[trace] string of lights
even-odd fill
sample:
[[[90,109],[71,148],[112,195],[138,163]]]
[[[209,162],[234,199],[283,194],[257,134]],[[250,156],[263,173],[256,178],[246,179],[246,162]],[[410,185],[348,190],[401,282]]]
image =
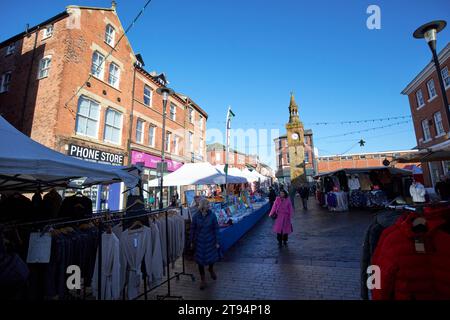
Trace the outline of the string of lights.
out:
[[[369,123],[382,122],[403,119],[410,119],[412,115],[405,115],[403,116],[397,116],[381,118],[367,119],[356,120],[336,121],[311,122],[304,122],[304,125],[310,126],[333,125],[359,124]],[[250,126],[254,125],[254,126],[258,125],[267,126],[284,126],[286,123],[276,122],[257,122],[239,121],[238,119],[233,122],[243,125]],[[208,123],[225,124],[225,121],[212,121],[208,120]]]

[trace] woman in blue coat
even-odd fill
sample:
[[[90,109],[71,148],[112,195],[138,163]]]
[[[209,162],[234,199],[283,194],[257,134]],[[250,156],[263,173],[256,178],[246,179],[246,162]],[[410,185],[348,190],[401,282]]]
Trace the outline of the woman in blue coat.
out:
[[[205,266],[209,266],[209,271],[212,279],[216,281],[217,277],[213,268],[215,262],[219,261],[219,227],[216,215],[211,211],[209,202],[205,199],[200,201],[197,214],[196,212],[192,218],[191,229],[191,244],[195,252],[195,260],[198,264],[201,280],[200,289],[204,290],[206,286],[205,275]]]

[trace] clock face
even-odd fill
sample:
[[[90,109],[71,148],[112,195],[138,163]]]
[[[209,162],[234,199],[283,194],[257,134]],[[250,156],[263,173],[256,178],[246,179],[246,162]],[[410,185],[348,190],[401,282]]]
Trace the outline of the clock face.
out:
[[[291,137],[292,137],[293,140],[298,140],[299,136],[297,133],[293,133]]]

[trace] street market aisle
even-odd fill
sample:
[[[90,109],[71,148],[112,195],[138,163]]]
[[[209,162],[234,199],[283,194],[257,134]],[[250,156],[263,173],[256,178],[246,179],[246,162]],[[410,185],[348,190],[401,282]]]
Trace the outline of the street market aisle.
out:
[[[359,299],[359,266],[360,252],[365,230],[372,218],[372,213],[364,211],[354,211],[347,213],[332,213],[318,207],[314,199],[309,200],[310,211],[304,212],[297,197],[296,212],[293,221],[294,232],[289,239],[288,247],[279,248],[275,236],[271,230],[273,220],[265,217],[232,248],[226,253],[224,259],[216,265],[218,280],[213,282],[207,275],[208,287],[203,291],[198,290],[199,282],[192,282],[190,278],[182,276],[179,281],[174,280],[171,287],[173,295],[181,295],[185,299],[287,299]],[[187,272],[192,272],[199,278],[194,262],[186,261]],[[164,286],[150,294],[153,298],[156,294],[165,294],[168,288]]]

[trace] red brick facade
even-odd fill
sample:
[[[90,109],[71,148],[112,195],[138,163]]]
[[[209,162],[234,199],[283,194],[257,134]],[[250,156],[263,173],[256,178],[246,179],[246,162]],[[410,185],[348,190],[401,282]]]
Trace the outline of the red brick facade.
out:
[[[230,149],[228,163],[231,167],[235,167],[241,169],[243,169],[249,166],[256,168],[258,168],[259,164],[260,164],[258,156],[254,155],[250,155],[246,154]],[[213,165],[224,165],[226,161],[226,155],[225,146],[221,144],[216,143],[207,146],[207,161]]]
[[[95,8],[70,6],[61,14],[31,29],[26,33],[18,35],[0,44],[0,77],[7,72],[11,73],[9,88],[0,94],[0,112],[3,117],[33,139],[60,152],[67,153],[68,144],[76,144],[124,155],[126,164],[130,161],[129,152],[134,149],[160,156],[162,125],[162,98],[155,90],[163,85],[158,81],[162,75],[148,74],[142,67],[136,66],[137,59],[126,36],[122,40],[115,49],[112,49],[124,31],[115,10],[111,8]],[[172,136],[167,158],[182,162],[204,159],[206,155],[205,147],[207,114],[186,96],[175,94],[168,99],[166,129]],[[95,51],[106,59],[103,64],[103,72],[93,75],[93,64]],[[81,106],[89,105],[94,119],[92,126],[84,118],[80,119]],[[144,105],[144,84],[152,90],[150,106]],[[108,25],[114,28],[114,38],[111,45],[107,43],[106,30]],[[137,118],[141,120],[142,141],[136,141]],[[155,125],[154,145],[149,144],[149,125]],[[192,152],[186,147],[189,131],[192,132],[193,147]],[[194,120],[192,124],[188,121],[187,109],[192,107]],[[47,57],[52,60],[46,73],[42,59]],[[170,120],[170,111],[172,103],[176,108],[175,120]],[[53,30],[51,36],[44,38],[46,28],[52,24]],[[7,55],[8,47],[15,43],[15,52]],[[115,125],[105,128],[107,122]],[[177,135],[177,148],[173,139]],[[201,128],[199,120],[203,118]],[[91,110],[98,110],[97,114]]]
[[[435,149],[448,149],[449,141],[446,133],[450,132],[450,127],[443,104],[442,93],[434,63],[430,62],[413,80],[401,93],[407,95],[409,102],[414,125],[418,149],[426,149],[430,148]],[[443,161],[422,163],[423,172],[426,186],[431,187],[438,181],[439,176],[448,172],[448,162]],[[450,43],[438,54],[446,89],[447,98],[450,98],[450,81],[449,77],[450,61]]]
[[[404,156],[417,153],[417,151],[411,151],[396,151],[373,153],[368,153],[352,154],[344,155],[324,156],[318,157],[318,172],[320,173],[333,171],[341,169],[375,167],[384,166],[383,161],[387,159],[390,163],[396,157],[404,157]],[[394,167],[400,168],[404,168],[407,164],[396,163]]]

